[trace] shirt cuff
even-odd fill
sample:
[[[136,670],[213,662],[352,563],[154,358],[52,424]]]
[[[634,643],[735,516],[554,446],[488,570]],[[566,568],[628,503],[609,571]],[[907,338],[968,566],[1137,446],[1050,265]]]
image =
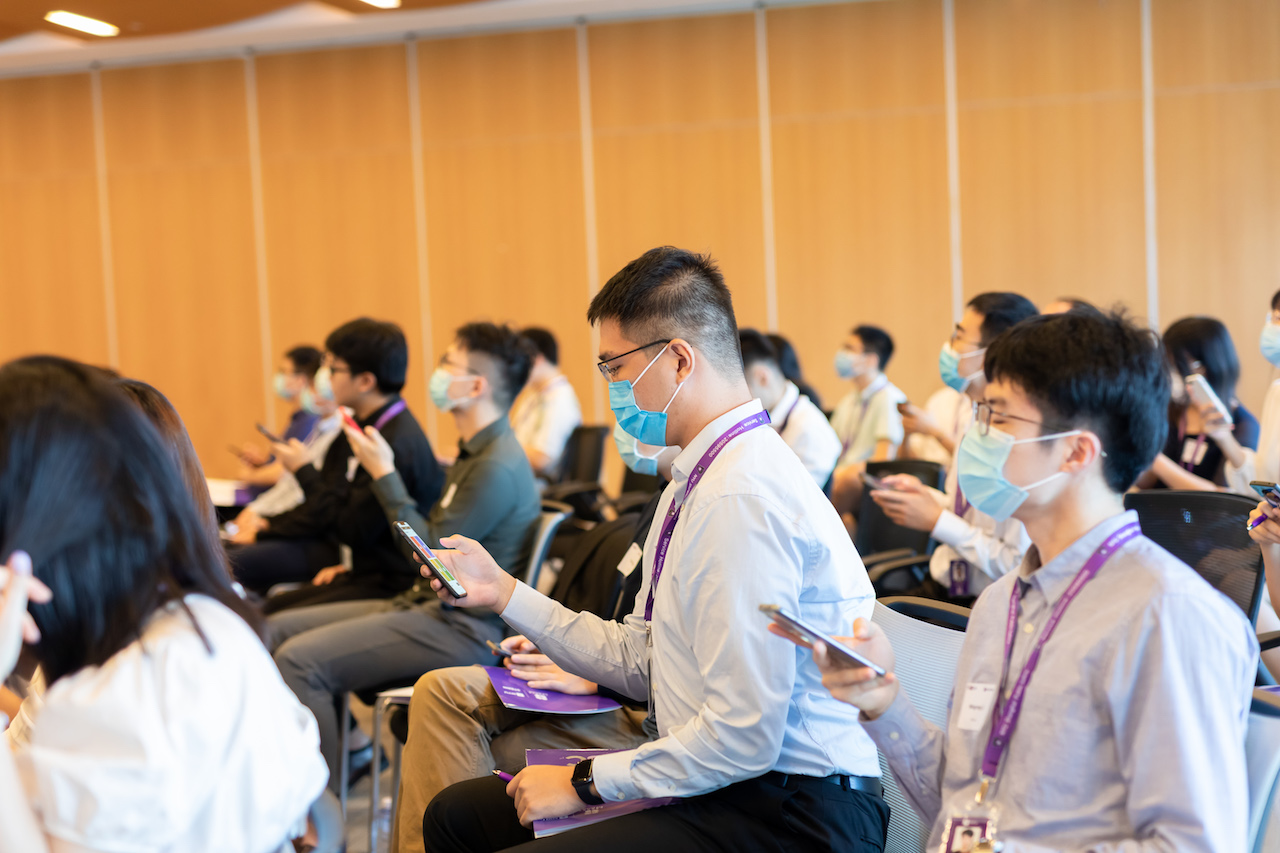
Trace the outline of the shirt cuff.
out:
[[[861,725],[880,751],[887,757],[909,757],[915,754],[918,747],[929,736],[928,725],[907,697],[904,691],[900,689],[893,702],[883,714],[874,720],[861,719]]]
[[[593,781],[601,798],[608,802],[618,802],[626,800],[639,799],[642,795],[633,782],[631,776],[631,765],[636,749],[596,756],[593,761],[592,768]]]
[[[970,524],[950,510],[944,508],[941,513],[931,532],[932,537],[938,541],[954,548],[968,536],[971,528]]]
[[[528,638],[536,644],[548,625],[554,612],[560,605],[538,592],[521,581],[517,581],[516,586],[505,608],[499,615],[514,629]]]

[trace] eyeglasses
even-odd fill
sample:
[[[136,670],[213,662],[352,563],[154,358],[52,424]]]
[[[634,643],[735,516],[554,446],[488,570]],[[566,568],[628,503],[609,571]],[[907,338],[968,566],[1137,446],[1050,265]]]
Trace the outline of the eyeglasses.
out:
[[[953,348],[958,344],[975,347],[975,352],[982,349],[982,345],[980,342],[976,343],[961,339],[964,333],[963,329],[957,327],[953,331],[950,338],[950,342]],[[973,353],[963,353],[960,355],[967,355]]]
[[[670,343],[672,339],[664,339],[651,342],[629,351],[598,362],[597,368],[602,376],[606,381],[612,381],[620,367],[611,367],[609,362],[614,362],[627,356],[659,344],[666,345]]]
[[[992,406],[985,401],[976,401],[974,405],[974,420],[978,428],[979,434],[985,436],[989,433],[993,417],[1003,420],[1013,420],[1059,431],[1070,431],[1070,428],[1053,426],[1041,421],[1037,421],[994,410]]]
[[[480,376],[480,373],[466,365],[461,365],[450,362],[447,353],[442,355],[438,362],[438,367],[451,368],[457,370],[461,370],[471,375]]]

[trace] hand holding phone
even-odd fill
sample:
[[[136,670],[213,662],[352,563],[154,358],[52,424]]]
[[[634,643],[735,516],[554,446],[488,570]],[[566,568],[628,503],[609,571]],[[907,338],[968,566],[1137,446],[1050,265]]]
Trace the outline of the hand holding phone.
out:
[[[1229,427],[1233,422],[1233,418],[1227,406],[1223,403],[1205,377],[1199,374],[1192,374],[1184,378],[1185,383],[1191,403],[1203,412],[1207,410],[1217,414]]]
[[[882,479],[863,471],[858,474],[860,478],[869,489],[875,490],[888,488]]]
[[[466,597],[467,591],[457,579],[423,541],[408,523],[401,521],[396,521],[394,527],[408,543],[436,579],[440,581],[454,598],[459,599]]]
[[[275,444],[282,444],[286,441],[281,437],[273,433],[260,423],[256,423],[255,426],[259,433],[261,434],[271,442]]]
[[[491,640],[486,640],[486,644],[494,655],[503,658],[508,658],[512,657],[514,653],[504,648]]]
[[[345,424],[358,433],[363,434],[363,431],[357,422],[352,417],[345,407],[339,407],[338,409]]]
[[[786,613],[779,605],[763,604],[759,606],[760,611],[771,617],[776,624],[788,634],[806,641],[811,647],[813,643],[820,642],[826,645],[829,658],[833,661],[852,668],[868,668],[877,676],[885,676],[887,673],[885,669],[827,634],[802,622],[799,618]]]

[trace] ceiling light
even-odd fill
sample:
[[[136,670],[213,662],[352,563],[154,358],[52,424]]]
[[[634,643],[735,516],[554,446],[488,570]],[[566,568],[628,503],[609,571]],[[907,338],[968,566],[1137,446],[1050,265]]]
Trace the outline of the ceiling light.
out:
[[[399,8],[401,4],[401,0],[362,0],[369,5],[384,9],[390,9]]]
[[[98,36],[107,37],[118,35],[119,31],[117,27],[102,21],[70,12],[69,11],[49,11],[45,16],[45,20],[68,28]]]

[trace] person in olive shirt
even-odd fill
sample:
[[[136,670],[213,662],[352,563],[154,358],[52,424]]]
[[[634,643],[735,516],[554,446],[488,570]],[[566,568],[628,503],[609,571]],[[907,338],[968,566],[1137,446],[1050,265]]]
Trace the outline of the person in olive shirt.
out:
[[[273,452],[296,477],[306,500],[294,509],[267,520],[266,527],[258,532],[257,544],[233,550],[230,556],[239,581],[247,587],[263,593],[274,583],[300,580],[295,576],[276,576],[273,568],[283,547],[308,547],[318,542],[347,545],[352,553],[350,571],[340,565],[320,570],[308,588],[268,599],[267,612],[320,602],[389,597],[412,586],[418,576],[415,563],[402,551],[372,489],[372,477],[357,464],[344,434],[332,442],[320,470],[310,463],[307,447],[297,439],[273,445]],[[362,317],[340,326],[325,339],[326,357],[335,402],[351,409],[359,424],[377,425],[394,452],[399,479],[407,494],[426,507],[439,498],[444,477],[427,437],[400,397],[408,365],[408,347],[402,331],[396,324]]]
[[[363,423],[364,435],[346,426],[345,438],[371,482],[371,491],[380,503],[381,523],[407,521],[431,547],[438,547],[440,537],[461,533],[509,557],[508,566],[524,566],[540,516],[540,501],[530,465],[509,424],[507,414],[512,401],[527,379],[532,358],[526,342],[509,327],[477,322],[461,327],[431,378],[431,397],[437,407],[452,414],[460,436],[458,460],[447,475],[442,496],[424,517],[421,505],[405,487],[395,446],[377,429]],[[338,791],[340,722],[335,711],[337,695],[402,680],[407,686],[431,669],[491,661],[486,641],[500,641],[505,631],[501,619],[443,605],[423,580],[412,589],[392,599],[332,603],[277,612],[268,621],[275,659],[287,684],[317,717],[322,751],[331,769],[330,788]]]

